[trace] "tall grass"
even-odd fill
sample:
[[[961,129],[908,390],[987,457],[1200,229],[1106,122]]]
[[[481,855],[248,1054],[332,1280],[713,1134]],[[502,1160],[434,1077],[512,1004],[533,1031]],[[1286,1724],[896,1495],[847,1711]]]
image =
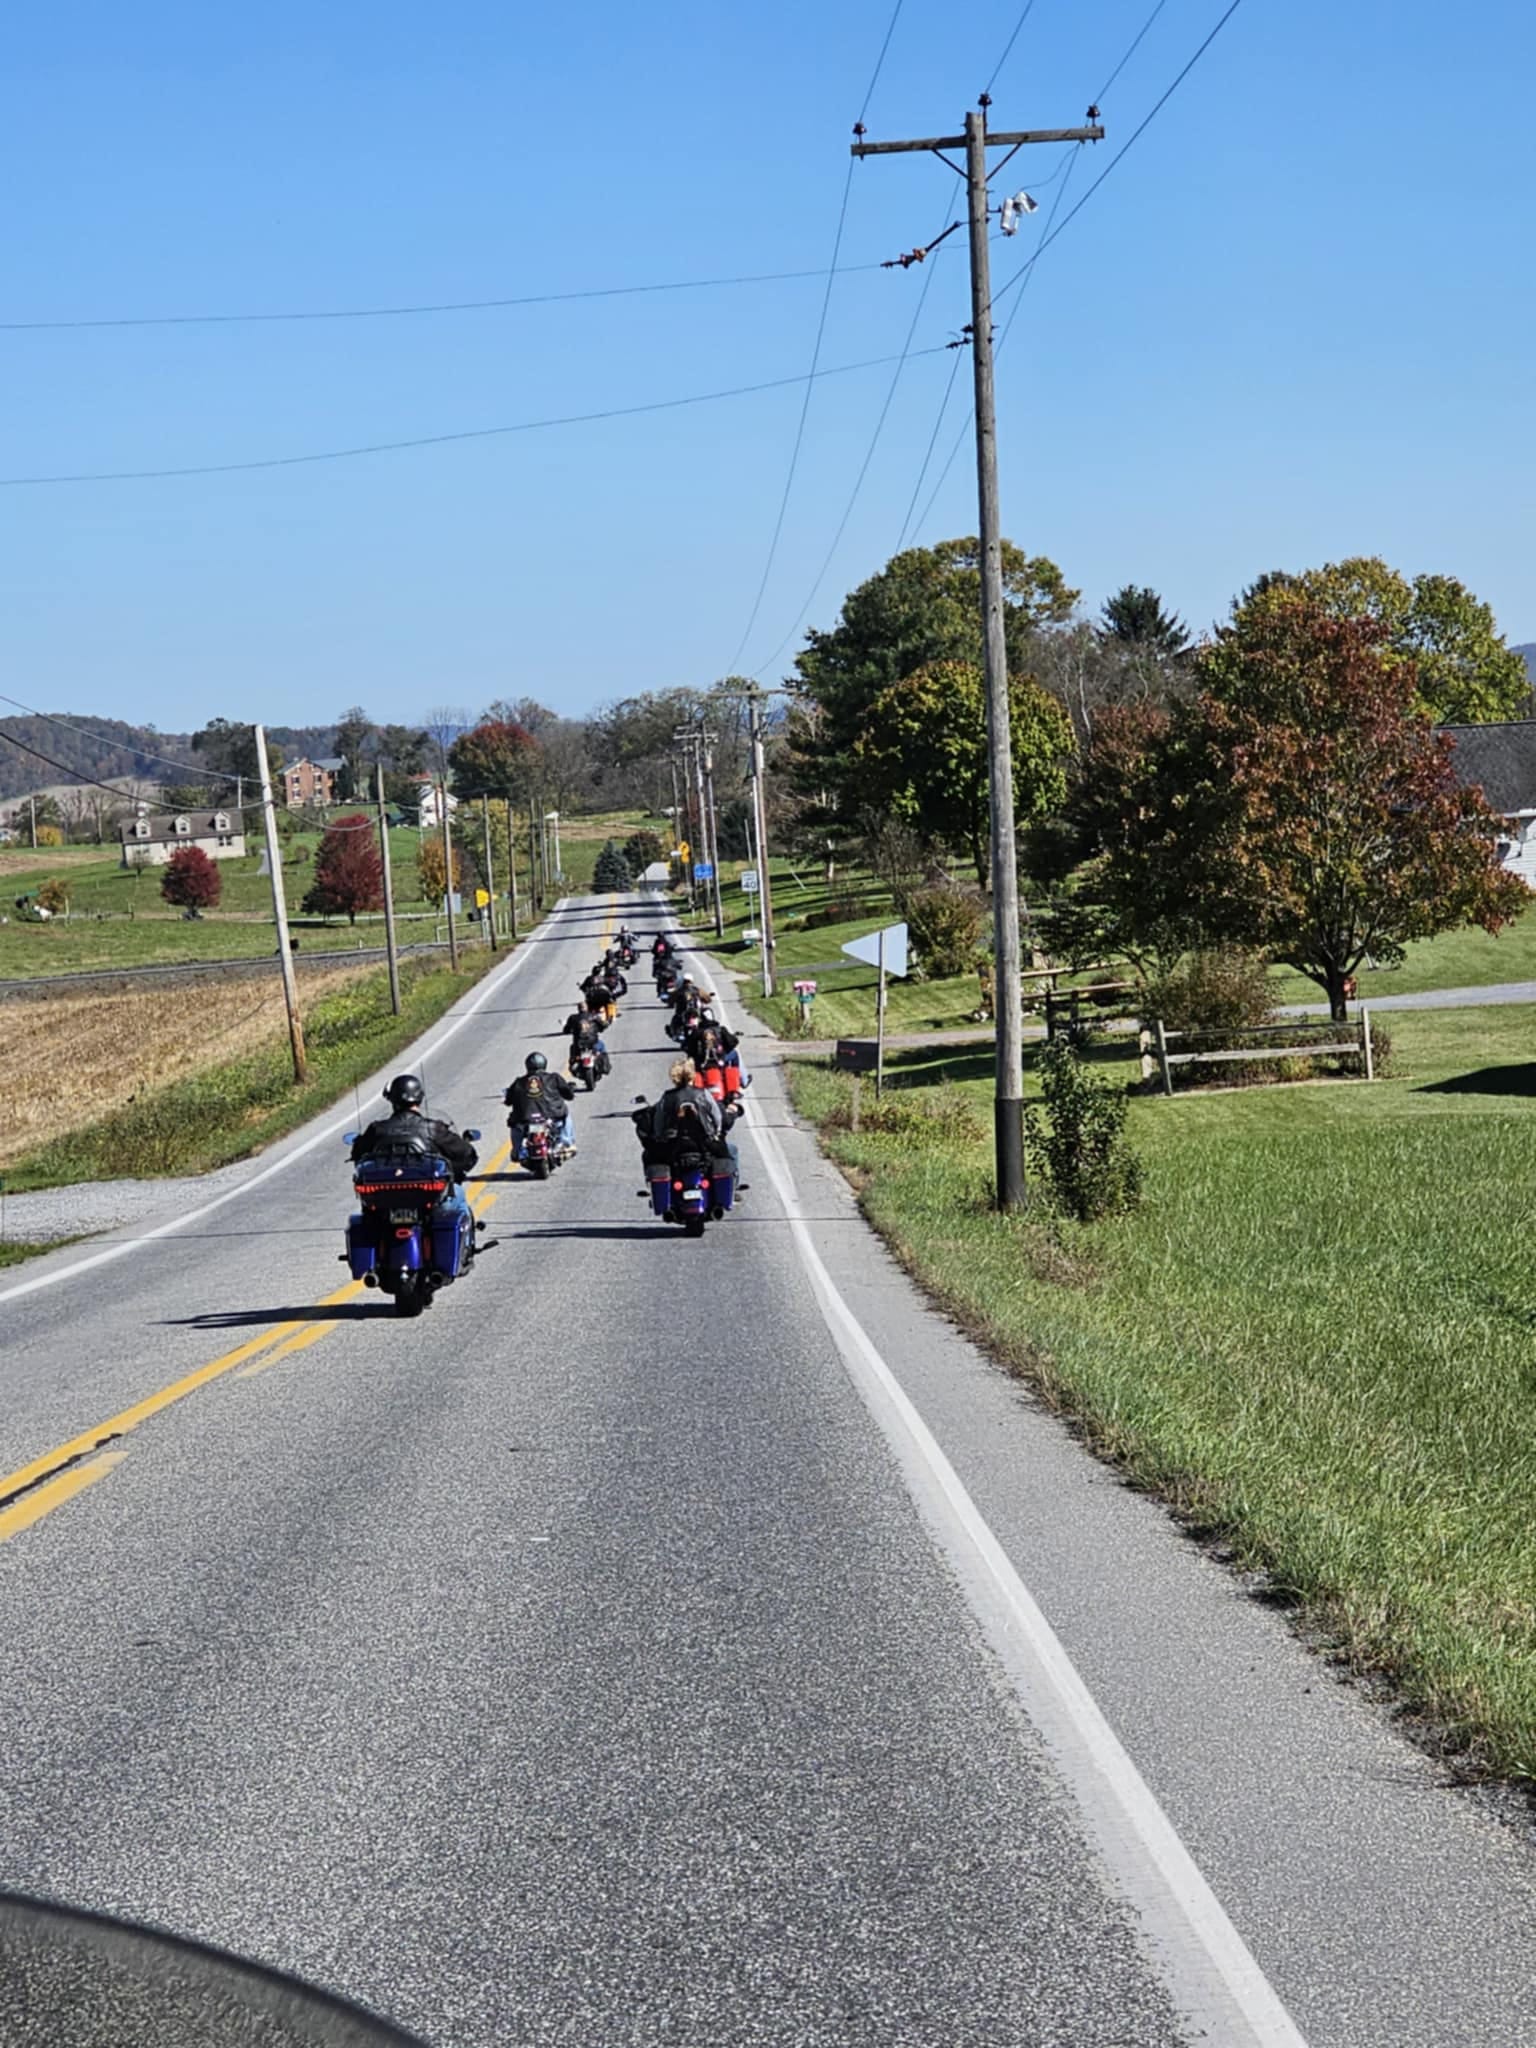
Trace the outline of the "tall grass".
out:
[[[1479,1032],[1481,1067],[1469,1063],[1465,1021],[1415,1016],[1399,1036],[1403,1078],[1369,1088],[1338,1084],[1133,1107],[1132,1132],[1148,1163],[1147,1203],[1138,1215],[1084,1227],[1002,1218],[987,1210],[988,1146],[841,1129],[842,1082],[811,1066],[796,1069],[796,1100],[826,1128],[828,1149],[858,1172],[865,1209],[927,1287],[1133,1476],[1268,1576],[1355,1669],[1384,1674],[1468,1766],[1536,1780],[1536,1366],[1536,1284],[1523,1173],[1536,1123],[1536,1069],[1524,1061],[1536,1013],[1506,1011]]]
[[[321,999],[305,1015],[310,1078],[302,1088],[294,1084],[286,1037],[234,1059],[209,1065],[167,1086],[149,1089],[104,1115],[66,1131],[24,1155],[5,1175],[12,1191],[113,1178],[146,1178],[202,1172],[260,1149],[324,1108],[382,1065],[431,1025],[492,964],[489,952],[475,948],[458,977],[432,959],[402,962],[402,1012],[397,1019],[388,1008],[386,974],[369,972]]]

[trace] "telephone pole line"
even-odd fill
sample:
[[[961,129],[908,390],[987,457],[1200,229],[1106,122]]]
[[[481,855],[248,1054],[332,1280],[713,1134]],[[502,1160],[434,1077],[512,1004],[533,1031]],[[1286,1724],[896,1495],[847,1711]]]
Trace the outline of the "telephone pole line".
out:
[[[307,1059],[287,922],[284,882],[264,728],[258,723],[253,728],[255,757],[260,781],[265,845],[270,876],[278,955],[288,1022],[295,1083],[301,1085],[307,1080]]]
[[[1080,129],[987,133],[986,112],[990,100],[983,94],[979,110],[966,114],[964,135],[891,142],[867,142],[858,134],[851,150],[854,157],[915,152],[936,153],[964,149],[968,196],[972,315],[970,329],[974,371],[983,645],[987,705],[995,971],[996,1044],[995,1121],[996,1201],[999,1210],[1018,1210],[1026,1205],[1023,1132],[1023,1015],[1010,716],[1002,577],[989,256],[988,145],[1008,147],[1010,155],[1031,144],[1099,141],[1105,132],[1097,123]]]
[[[387,960],[392,1013],[398,1016],[401,1010],[401,999],[392,878],[392,865],[387,812],[384,765],[381,759],[376,766],[377,814],[380,848]]]
[[[753,814],[757,850],[758,906],[761,943],[763,993],[765,998],[773,997],[775,972],[772,895],[767,838],[767,807],[762,709],[763,693],[755,687],[749,693],[749,708]]]

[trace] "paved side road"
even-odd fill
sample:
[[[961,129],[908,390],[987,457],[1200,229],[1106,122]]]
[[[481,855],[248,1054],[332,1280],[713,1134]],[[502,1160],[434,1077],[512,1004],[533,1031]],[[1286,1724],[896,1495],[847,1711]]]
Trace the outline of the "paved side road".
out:
[[[373,2004],[444,2048],[496,2043],[1171,2048],[1175,2042],[1508,2047],[1536,2036],[1527,1960],[1536,1894],[1523,1847],[1464,1803],[1143,1501],[1126,1492],[915,1297],[761,1070],[744,1145],[753,1192],[698,1245],[656,1226],[641,1204],[629,1102],[661,1085],[671,1052],[641,983],[614,1032],[615,1078],[578,1107],[580,1157],[543,1186],[488,1163],[475,1192],[501,1245],[419,1323],[399,1323],[374,1296],[336,1296],[347,1176],[337,1117],[295,1137],[183,1228],[48,1256],[0,1290],[0,1475],[121,1418],[105,1457],[71,1468],[80,1488],[26,1525],[0,1523],[0,1621],[8,1653],[0,1755],[0,1880],[215,1941]],[[625,903],[587,900],[465,1004],[426,1066],[435,1107],[496,1133],[501,1089],[530,1045],[549,1050],[575,982]],[[1195,1894],[1229,1921],[1252,1978],[1237,1990],[1179,1929],[1180,1905],[1146,1878],[1139,1787],[1160,1801]],[[1128,1766],[1112,1784],[1081,1768],[1098,1709]],[[1072,1673],[1048,1662],[1051,1630],[1091,1692],[1062,1723]],[[181,1396],[137,1422],[133,1404],[177,1388]]]

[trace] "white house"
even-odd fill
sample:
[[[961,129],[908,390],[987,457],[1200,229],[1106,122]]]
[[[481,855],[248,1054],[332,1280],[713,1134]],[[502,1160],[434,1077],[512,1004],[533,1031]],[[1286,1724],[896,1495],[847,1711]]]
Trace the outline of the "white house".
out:
[[[143,809],[119,825],[122,867],[165,864],[180,847],[196,846],[214,860],[234,859],[245,855],[246,843],[241,816],[223,811],[201,811],[153,816]]]
[[[1491,808],[1505,820],[1505,835],[1499,846],[1505,866],[1536,889],[1536,719],[1471,725],[1448,725],[1438,729],[1454,742],[1453,765],[1462,784],[1479,786]]]
[[[439,809],[439,791],[437,785],[423,782],[418,789],[419,823],[422,830],[431,830],[441,825],[441,813]],[[459,807],[459,799],[449,791],[446,798],[448,813],[451,820]]]

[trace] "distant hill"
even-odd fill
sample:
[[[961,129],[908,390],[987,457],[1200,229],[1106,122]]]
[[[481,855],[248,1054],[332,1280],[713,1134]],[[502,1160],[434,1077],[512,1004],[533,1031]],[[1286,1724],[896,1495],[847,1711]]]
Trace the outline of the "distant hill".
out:
[[[189,734],[164,733],[112,719],[60,712],[59,723],[26,714],[0,719],[0,802],[72,779],[117,783],[131,779],[159,784],[178,780],[176,768],[165,763],[184,763],[194,772],[181,779],[195,781],[197,760]],[[334,750],[335,725],[307,728],[269,727],[269,737],[290,761],[305,755],[329,754]]]
[[[1536,686],[1536,642],[1517,645],[1513,651],[1519,654],[1523,657],[1533,685]]]

